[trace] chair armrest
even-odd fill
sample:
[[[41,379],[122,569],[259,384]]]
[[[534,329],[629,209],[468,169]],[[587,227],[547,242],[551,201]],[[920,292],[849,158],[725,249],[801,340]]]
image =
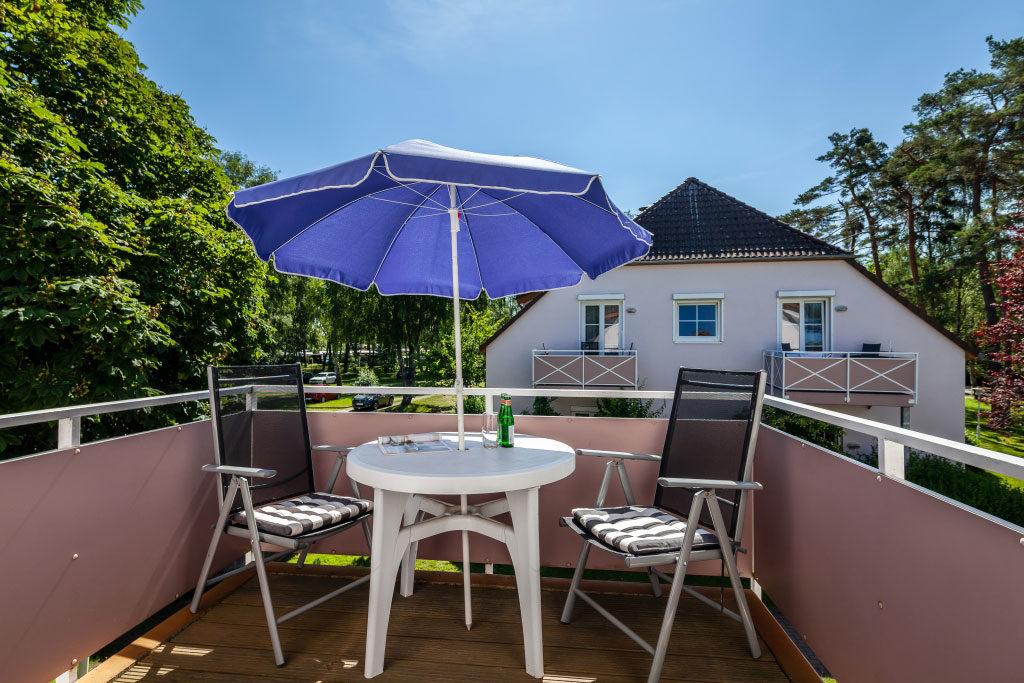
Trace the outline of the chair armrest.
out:
[[[588,449],[576,449],[575,454],[581,456],[588,456],[605,457],[626,459],[652,461],[660,461],[661,457],[656,455],[644,454],[637,454],[622,452],[600,450]]]
[[[311,450],[316,451],[325,451],[336,452],[346,454],[353,450],[353,447],[333,445],[313,445]]]
[[[676,487],[700,489],[717,489],[762,490],[763,486],[756,482],[746,482],[730,480],[698,479],[664,477],[660,477],[657,481],[658,485],[671,488]]]
[[[219,465],[208,464],[202,466],[201,469],[203,471],[235,476],[263,478],[268,479],[276,476],[277,471],[273,469]]]

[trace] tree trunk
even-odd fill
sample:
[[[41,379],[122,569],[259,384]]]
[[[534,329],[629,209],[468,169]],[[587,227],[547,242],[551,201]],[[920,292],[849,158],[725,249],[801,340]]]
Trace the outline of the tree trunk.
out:
[[[350,361],[350,357],[352,349],[352,343],[346,343],[344,349],[342,371],[343,375],[347,374],[349,370]]]
[[[876,238],[876,232],[874,227],[869,223],[868,229],[871,253],[876,277],[880,280],[884,282],[881,267],[878,246],[878,242]]]
[[[917,237],[915,224],[916,218],[916,213],[912,196],[908,196],[907,201],[908,256],[909,264],[916,302],[919,308],[926,310],[925,304],[920,285],[920,279],[917,256]]]
[[[982,296],[985,308],[985,314],[986,324],[991,325],[995,324],[999,319],[995,293],[990,278],[990,264],[987,252],[987,246],[983,240],[978,249],[977,262]],[[982,185],[980,177],[971,180],[971,219],[977,221],[982,212]]]

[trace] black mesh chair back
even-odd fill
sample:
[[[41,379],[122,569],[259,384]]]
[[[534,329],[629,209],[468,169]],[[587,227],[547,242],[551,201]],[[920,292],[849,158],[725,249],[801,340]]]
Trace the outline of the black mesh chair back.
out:
[[[278,475],[264,483],[251,485],[254,506],[278,500],[314,491],[313,471],[300,364],[269,366],[210,366],[208,372],[217,464],[274,469]],[[225,495],[231,477],[221,476],[221,497]],[[241,497],[236,497],[235,511],[242,509]]]
[[[881,350],[881,343],[863,343],[862,346],[861,352],[862,357],[878,357]]]
[[[660,466],[660,476],[703,479],[749,480],[754,429],[759,421],[763,387],[762,371],[740,372],[680,368]],[[690,489],[657,487],[654,506],[685,517],[689,514],[694,491]],[[718,496],[723,516],[731,538],[736,539],[737,524],[744,513],[740,508],[741,491],[718,490]],[[712,522],[708,509],[704,505],[700,523],[710,526]]]

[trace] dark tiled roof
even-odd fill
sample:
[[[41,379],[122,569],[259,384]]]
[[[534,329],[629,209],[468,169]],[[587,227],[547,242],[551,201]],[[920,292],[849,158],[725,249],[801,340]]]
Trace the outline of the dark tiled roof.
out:
[[[641,212],[634,220],[653,234],[654,242],[649,254],[637,261],[650,263],[691,261],[752,260],[806,258],[842,258],[851,256],[848,252],[790,226],[692,177]]]

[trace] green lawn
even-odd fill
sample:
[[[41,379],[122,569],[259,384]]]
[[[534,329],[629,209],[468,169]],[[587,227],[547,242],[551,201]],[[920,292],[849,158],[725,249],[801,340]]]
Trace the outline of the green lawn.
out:
[[[347,395],[321,403],[307,403],[307,410],[334,410],[346,408],[350,408],[352,403],[352,395]]]
[[[1024,428],[1019,428],[1003,434],[986,427],[985,423],[987,413],[990,408],[989,404],[981,402],[981,419],[980,438],[978,438],[977,423],[977,415],[978,403],[973,397],[965,396],[965,434],[968,442],[983,448],[1019,457],[1024,457]],[[1016,488],[1024,489],[1024,481],[996,473],[1006,483]]]
[[[978,402],[972,397],[966,396],[965,401],[965,432],[968,439],[977,446],[1020,457],[1024,457],[1024,429],[1019,428],[1005,434],[1001,434],[986,427],[985,422],[990,406],[986,403],[981,403],[981,421],[980,440],[976,437],[977,414]]]
[[[449,413],[455,411],[455,396],[427,395],[414,397],[409,406],[401,409],[401,395],[396,395],[393,405],[381,410],[391,412],[436,413]],[[306,406],[311,410],[335,410],[351,408],[352,395],[346,395],[323,403],[310,403]],[[379,386],[402,386],[402,382],[397,378],[395,369],[385,366],[372,366],[378,378]],[[358,367],[353,361],[348,372],[341,374],[338,385],[354,386],[358,377]],[[417,376],[417,383],[426,386],[432,386],[436,379],[421,371]],[[320,372],[323,368],[318,364],[304,366],[303,371]]]

